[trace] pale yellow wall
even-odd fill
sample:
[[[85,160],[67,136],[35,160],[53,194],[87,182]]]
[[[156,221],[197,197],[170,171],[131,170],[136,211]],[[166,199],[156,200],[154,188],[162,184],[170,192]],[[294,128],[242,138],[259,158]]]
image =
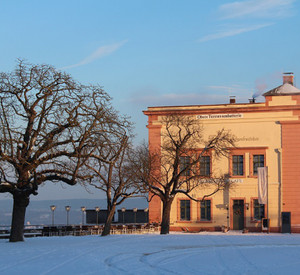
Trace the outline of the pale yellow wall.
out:
[[[269,106],[274,106],[291,105],[296,105],[297,103],[297,101],[292,99],[292,96],[274,96],[273,98],[272,96],[272,101],[269,102]]]
[[[242,118],[236,119],[215,119],[199,120],[199,125],[203,125],[204,129],[204,139],[208,138],[222,128],[229,129],[238,139],[236,146],[237,148],[246,147],[267,147],[266,152],[266,163],[269,169],[269,216],[271,220],[271,226],[276,227],[280,227],[280,172],[279,157],[278,150],[281,151],[281,127],[278,122],[281,120],[292,120],[297,119],[290,110],[280,112],[244,113]],[[177,198],[184,197],[181,195],[176,198],[173,204],[171,214],[171,226],[198,226],[207,227],[227,225],[227,210],[220,205],[230,202],[224,200],[223,190],[213,196],[213,219],[212,223],[202,223],[197,222],[197,203],[192,201],[192,222],[187,223],[178,221],[177,204]],[[250,173],[249,153],[246,153],[245,158],[246,165],[245,170],[246,177],[241,178],[242,183],[237,183],[230,191],[229,198],[245,198],[245,202],[250,204],[249,210],[246,211],[246,227],[250,227],[260,226],[260,224],[250,222],[251,198],[258,196],[257,185],[257,178],[253,178],[249,177]],[[229,173],[229,159],[224,157],[218,160],[213,157],[213,172]],[[192,194],[194,197],[199,198],[211,191],[206,189],[205,192],[198,190]],[[287,104],[291,102],[289,97],[285,97]],[[273,99],[272,104],[276,104],[277,101]],[[204,147],[200,143],[199,148]]]
[[[212,196],[212,222],[207,223],[197,221],[199,213],[197,211],[198,204],[194,201],[191,202],[192,204],[191,222],[178,221],[177,216],[177,200],[175,200],[172,206],[171,217],[170,222],[172,226],[192,226],[211,227],[220,226],[224,225],[227,226],[227,214],[226,203],[228,206],[230,202],[230,198],[245,198],[245,203],[249,203],[249,208],[246,212],[246,227],[254,227],[261,226],[260,223],[253,223],[251,220],[251,200],[253,197],[257,197],[257,184],[253,184],[245,182],[241,184],[236,184],[230,191],[229,196],[229,200],[223,190]],[[271,227],[280,227],[280,215],[279,198],[280,194],[279,190],[280,186],[279,184],[269,184],[269,217],[271,220]],[[194,193],[193,197],[197,198],[201,198],[206,192],[200,191]],[[186,198],[181,195],[176,197],[178,198]],[[229,217],[231,214],[229,211]]]

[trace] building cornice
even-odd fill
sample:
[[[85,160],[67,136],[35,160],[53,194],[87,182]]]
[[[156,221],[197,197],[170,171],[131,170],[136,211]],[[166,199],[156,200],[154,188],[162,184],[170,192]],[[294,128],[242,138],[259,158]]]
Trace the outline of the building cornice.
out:
[[[143,111],[144,114],[148,116],[155,115],[193,115],[203,114],[236,113],[247,113],[274,112],[291,111],[300,110],[300,105],[294,105],[272,106],[267,106],[263,105],[265,106],[249,107],[245,106],[241,107],[235,107],[215,108],[211,108],[199,109],[195,108],[191,109],[187,106],[177,107],[171,108],[173,107],[154,107],[151,111],[152,106],[147,110]]]

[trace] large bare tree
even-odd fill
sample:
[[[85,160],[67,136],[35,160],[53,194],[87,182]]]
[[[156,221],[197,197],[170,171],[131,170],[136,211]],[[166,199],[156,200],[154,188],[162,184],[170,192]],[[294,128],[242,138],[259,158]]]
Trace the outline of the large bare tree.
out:
[[[204,130],[199,121],[191,117],[178,115],[165,116],[161,121],[162,125],[162,144],[160,148],[152,148],[150,151],[146,148],[140,147],[139,153],[136,159],[136,171],[138,171],[140,179],[144,184],[145,189],[149,191],[149,201],[156,195],[161,199],[162,207],[161,234],[168,234],[169,232],[171,206],[176,195],[180,194],[184,195],[192,200],[197,201],[191,194],[194,190],[199,189],[207,193],[203,196],[202,200],[224,189],[230,184],[227,179],[227,175],[222,173],[217,175],[211,174],[209,179],[203,177],[200,171],[200,164],[201,158],[211,152],[216,159],[222,155],[227,155],[228,147],[233,146],[235,139],[233,135],[228,131],[222,129],[218,131],[214,135],[204,138]]]
[[[123,203],[126,198],[137,196],[140,194],[141,185],[136,176],[132,168],[132,156],[134,156],[134,150],[130,142],[130,129],[129,125],[125,129],[119,127],[111,131],[110,140],[103,145],[96,147],[94,152],[86,163],[86,167],[92,172],[93,178],[90,182],[91,185],[105,193],[107,202],[107,216],[102,236],[109,235],[114,214],[117,206]]]
[[[37,190],[40,185],[50,181],[61,182],[71,185],[75,184],[79,181],[89,180],[90,176],[82,166],[93,152],[95,141],[99,145],[98,139],[99,133],[106,133],[115,122],[116,114],[110,104],[110,96],[99,86],[83,85],[73,80],[68,74],[59,71],[48,65],[33,65],[19,60],[14,71],[0,74],[0,163],[1,179],[0,192],[7,192],[13,195],[13,211],[10,242],[23,241],[24,222],[26,209],[29,203],[30,195],[37,195]]]

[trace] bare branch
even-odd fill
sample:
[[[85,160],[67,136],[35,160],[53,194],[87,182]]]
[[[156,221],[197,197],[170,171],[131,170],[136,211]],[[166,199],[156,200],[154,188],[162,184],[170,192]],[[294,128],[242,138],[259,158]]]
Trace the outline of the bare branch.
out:
[[[162,126],[161,135],[161,147],[156,151],[148,151],[147,148],[141,149],[136,161],[136,170],[139,171],[141,181],[144,185],[144,190],[149,192],[151,197],[158,196],[161,200],[163,204],[162,223],[162,232],[168,232],[171,206],[173,201],[177,194],[182,194],[195,201],[200,201],[192,197],[193,190],[200,190],[206,193],[201,200],[213,195],[222,190],[228,185],[225,175],[215,178],[210,174],[204,176],[210,176],[208,185],[203,183],[203,176],[200,171],[200,161],[204,156],[208,156],[216,158],[228,154],[228,148],[234,146],[235,138],[230,132],[223,129],[218,130],[215,135],[208,137],[206,141],[203,137],[204,130],[202,125],[198,121],[192,117],[180,115],[163,116],[160,120]]]

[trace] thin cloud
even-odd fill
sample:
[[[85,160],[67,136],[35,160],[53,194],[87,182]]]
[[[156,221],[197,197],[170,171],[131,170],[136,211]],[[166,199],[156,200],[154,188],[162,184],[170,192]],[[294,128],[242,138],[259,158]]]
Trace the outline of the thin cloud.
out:
[[[249,88],[245,88],[240,86],[241,85],[236,85],[235,84],[228,86],[214,85],[206,86],[207,89],[216,91],[227,92],[231,93],[232,92],[240,92],[245,91],[249,92]]]
[[[218,9],[218,18],[222,20],[235,20],[235,24],[239,23],[240,25],[243,21],[240,20],[250,19],[271,20],[280,19],[296,15],[295,14],[293,3],[297,0],[248,0],[244,1],[237,1],[226,4],[220,5]],[[245,25],[233,28],[227,29],[207,35],[197,40],[197,42],[202,42],[230,37],[238,35],[244,33],[261,29],[275,24],[275,22],[268,22],[259,22],[255,25]]]
[[[247,17],[266,18],[282,18],[290,16],[294,14],[293,9],[293,4],[296,0],[249,0],[247,1],[239,1],[231,3],[221,5],[219,8],[219,12],[221,16],[221,19],[227,19]]]
[[[262,24],[253,26],[236,28],[230,30],[226,30],[211,34],[205,36],[199,39],[198,38],[198,42],[204,42],[212,40],[220,39],[222,38],[234,36],[244,33],[260,29],[273,25],[275,23],[269,23],[265,24]]]
[[[91,63],[96,60],[103,57],[108,55],[116,51],[126,43],[129,41],[127,40],[125,40],[120,42],[112,44],[99,47],[98,49],[88,56],[82,60],[78,63],[72,65],[66,66],[60,69],[68,69],[77,67],[85,65]]]

